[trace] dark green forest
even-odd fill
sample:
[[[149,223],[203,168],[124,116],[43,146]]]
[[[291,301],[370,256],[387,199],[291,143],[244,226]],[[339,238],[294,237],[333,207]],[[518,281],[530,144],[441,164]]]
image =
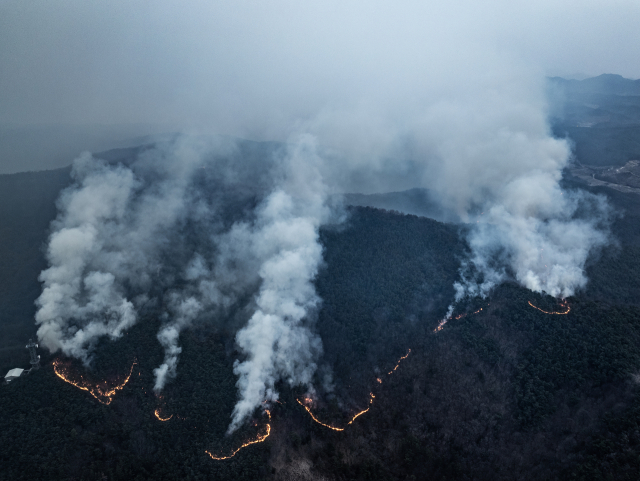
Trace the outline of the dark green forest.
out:
[[[326,262],[315,284],[323,300],[316,325],[325,349],[318,375],[332,371],[334,391],[320,390],[315,414],[325,422],[339,425],[367,406],[370,391],[376,396],[369,410],[343,432],[334,432],[314,422],[296,400],[303,392],[280,385],[281,403],[272,408],[271,435],[263,442],[245,448],[230,460],[214,461],[204,451],[224,456],[265,431],[267,419],[256,412],[254,421],[229,437],[224,435],[236,399],[233,334],[218,326],[199,325],[183,334],[179,375],[160,399],[154,395],[152,370],[164,355],[155,338],[159,322],[155,311],[143,312],[140,321],[119,342],[104,341],[98,348],[91,372],[74,363],[69,372],[117,385],[137,359],[131,380],[108,406],[55,376],[51,357],[43,351],[43,368],[0,388],[0,479],[124,479],[610,479],[637,479],[640,468],[640,394],[637,390],[640,363],[640,311],[631,279],[609,263],[634,268],[637,240],[632,220],[638,211],[636,201],[622,194],[613,201],[627,213],[614,224],[620,245],[588,267],[594,280],[586,293],[568,300],[572,311],[566,315],[547,315],[530,307],[528,301],[550,312],[558,306],[553,298],[539,296],[513,284],[504,284],[488,299],[475,299],[459,307],[457,313],[483,311],[450,321],[439,334],[432,333],[453,295],[452,284],[465,248],[456,226],[414,216],[364,207],[350,208],[348,220],[341,228],[325,228],[321,233]],[[23,337],[21,345],[2,359],[5,368],[29,364]],[[5,283],[3,295],[38,296],[37,288]],[[2,318],[21,320],[33,311],[5,310]],[[410,348],[411,353],[391,376],[385,375]],[[31,261],[35,272],[42,255],[36,248]],[[153,413],[156,409],[171,420],[160,422]],[[32,335],[32,325],[19,334]],[[45,240],[32,240],[34,247]]]

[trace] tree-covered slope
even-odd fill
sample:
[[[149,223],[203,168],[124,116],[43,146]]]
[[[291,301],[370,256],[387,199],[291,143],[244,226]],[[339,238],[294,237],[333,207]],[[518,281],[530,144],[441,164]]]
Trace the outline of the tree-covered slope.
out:
[[[196,326],[181,336],[182,353],[177,376],[160,399],[153,394],[153,371],[164,355],[156,339],[160,308],[153,305],[141,312],[139,322],[118,342],[104,341],[97,347],[91,371],[68,359],[68,375],[77,382],[121,384],[134,364],[131,378],[107,405],[54,375],[53,357],[43,352],[43,368],[0,388],[0,479],[303,479],[638,479],[640,449],[637,376],[640,371],[640,312],[633,276],[639,271],[633,260],[640,241],[636,223],[638,200],[631,195],[614,193],[609,197],[620,213],[612,227],[617,243],[589,265],[589,290],[569,300],[570,313],[550,316],[530,306],[529,301],[546,311],[562,310],[552,298],[536,295],[513,284],[502,285],[487,299],[472,299],[456,308],[464,317],[450,320],[438,334],[433,332],[452,298],[459,261],[465,250],[458,227],[429,219],[362,207],[349,208],[343,225],[321,230],[325,262],[315,282],[323,301],[315,323],[324,347],[317,374],[314,413],[324,423],[347,428],[336,432],[316,423],[296,400],[305,394],[296,386],[278,385],[282,398],[272,407],[269,438],[241,450],[232,459],[217,461],[208,456],[227,456],[247,441],[266,434],[268,419],[259,413],[240,432],[225,436],[236,397],[234,323]],[[35,259],[30,271],[18,271],[10,283],[4,276],[11,262],[2,264],[5,291],[25,294],[5,297],[3,310],[26,313],[13,318],[25,335],[33,335],[33,301],[39,293],[37,275],[44,262],[41,247],[55,210],[42,201],[40,225],[18,215],[21,203],[5,204],[4,239],[20,239],[19,231],[39,241],[4,243],[25,259]],[[68,178],[62,171],[49,179],[52,199]],[[22,367],[28,363],[23,338],[17,338]],[[355,412],[369,410],[348,425]],[[47,193],[35,187],[30,196]]]

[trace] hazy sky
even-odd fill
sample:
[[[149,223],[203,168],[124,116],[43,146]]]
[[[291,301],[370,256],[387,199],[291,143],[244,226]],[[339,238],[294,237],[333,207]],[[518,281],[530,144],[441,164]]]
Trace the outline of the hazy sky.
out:
[[[640,34],[640,4],[637,0],[503,1],[320,1],[169,1],[0,0],[0,123],[154,124],[261,139],[286,139],[292,129],[328,110],[385,104],[385,109],[400,118],[413,106],[412,95],[446,96],[464,83],[490,84],[496,78],[541,78],[546,75],[618,73],[631,78],[640,78]]]

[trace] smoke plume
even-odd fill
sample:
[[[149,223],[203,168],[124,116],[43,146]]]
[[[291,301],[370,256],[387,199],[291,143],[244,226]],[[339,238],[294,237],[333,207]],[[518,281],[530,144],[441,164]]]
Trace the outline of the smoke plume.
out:
[[[51,266],[40,275],[44,290],[37,302],[38,336],[45,347],[90,362],[92,348],[100,337],[118,338],[137,321],[139,310],[147,303],[161,306],[162,325],[157,337],[165,352],[164,362],[154,370],[156,391],[162,390],[168,380],[176,375],[180,351],[179,340],[182,330],[198,321],[220,322],[238,299],[255,290],[255,296],[247,308],[253,312],[235,339],[244,358],[233,366],[238,379],[239,401],[233,413],[232,431],[263,402],[277,399],[275,383],[281,378],[292,385],[310,385],[322,347],[320,339],[312,332],[312,321],[320,303],[313,282],[322,261],[322,248],[318,240],[318,229],[335,214],[327,203],[328,193],[319,170],[320,161],[313,137],[302,135],[281,152],[260,151],[263,157],[252,159],[250,150],[239,148],[232,140],[204,141],[188,136],[141,151],[126,164],[110,164],[86,153],[73,163],[73,184],[59,197],[59,216],[53,224],[47,254]]]
[[[233,173],[216,158],[223,154],[228,158],[234,147],[231,142],[180,138],[176,141],[141,150],[126,164],[111,164],[85,153],[74,162],[72,173],[73,184],[62,193],[58,202],[59,214],[53,224],[47,252],[50,267],[42,273],[43,291],[37,302],[36,322],[39,326],[38,335],[42,344],[54,352],[58,350],[89,363],[91,350],[98,338],[105,335],[115,339],[136,322],[139,309],[150,301],[163,302],[165,324],[158,336],[166,351],[165,363],[157,370],[158,388],[162,386],[167,375],[173,375],[180,350],[177,343],[181,329],[193,322],[204,308],[229,306],[230,298],[221,292],[205,264],[204,255],[213,255],[215,234],[224,230],[223,214],[229,205],[248,201],[237,191],[223,200],[224,188],[234,183],[223,176]],[[219,187],[213,195],[205,188]]]
[[[262,260],[259,270],[261,285],[255,301],[256,309],[246,326],[237,333],[236,342],[247,359],[235,362],[234,371],[238,376],[239,400],[234,409],[230,431],[235,430],[246,417],[263,401],[276,401],[278,396],[274,384],[281,378],[291,385],[309,385],[316,368],[316,361],[322,350],[320,340],[309,328],[309,323],[320,302],[313,283],[322,259],[322,249],[318,237],[319,227],[330,218],[325,187],[318,170],[319,158],[312,138],[304,136],[291,145],[282,166],[282,181],[258,208],[258,215],[252,225],[236,225],[231,237],[247,237],[251,239],[247,246],[255,256]]]

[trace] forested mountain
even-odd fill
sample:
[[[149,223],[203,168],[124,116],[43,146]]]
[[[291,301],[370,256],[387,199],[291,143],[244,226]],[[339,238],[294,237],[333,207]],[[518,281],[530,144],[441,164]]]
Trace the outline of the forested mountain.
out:
[[[256,413],[253,421],[231,436],[225,435],[237,396],[233,366],[237,356],[233,330],[222,322],[215,325],[200,324],[182,333],[179,377],[167,386],[161,399],[153,394],[153,369],[162,361],[163,351],[155,337],[161,322],[158,305],[142,311],[139,322],[115,343],[104,339],[97,348],[91,371],[75,361],[41,351],[43,368],[0,387],[0,479],[126,480],[223,479],[398,479],[638,479],[640,472],[640,281],[640,197],[601,187],[588,187],[609,197],[618,214],[612,226],[615,243],[589,262],[589,288],[568,301],[568,311],[555,301],[508,282],[494,291],[489,299],[472,299],[458,306],[453,319],[434,333],[453,296],[453,283],[467,248],[460,233],[463,226],[363,205],[380,200],[357,196],[359,205],[347,208],[345,223],[320,230],[325,262],[315,282],[322,301],[315,325],[324,349],[314,383],[319,388],[312,412],[319,422],[345,430],[335,431],[316,422],[298,401],[305,393],[284,383],[277,387],[282,396],[271,411],[271,420]],[[28,367],[27,339],[35,334],[33,302],[40,292],[37,276],[44,266],[43,249],[59,190],[69,183],[69,169],[0,177],[0,368]],[[55,375],[53,361],[59,359],[58,370],[76,382],[123,387],[108,399],[77,388]],[[123,150],[101,155],[109,161],[124,161],[136,152]],[[261,439],[265,441],[247,446],[230,459],[220,460],[248,441]],[[238,155],[260,155],[253,143]],[[568,180],[565,188],[588,188]],[[404,198],[415,199],[422,194],[414,192]],[[350,423],[355,414],[369,409]],[[391,200],[405,202],[397,194]]]

